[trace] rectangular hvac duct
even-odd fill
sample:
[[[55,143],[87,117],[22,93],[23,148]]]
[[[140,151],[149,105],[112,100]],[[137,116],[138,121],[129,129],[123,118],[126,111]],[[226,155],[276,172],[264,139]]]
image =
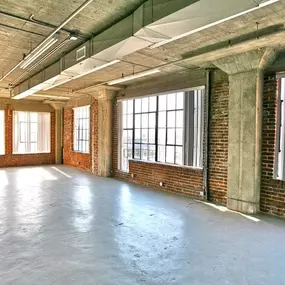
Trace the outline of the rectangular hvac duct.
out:
[[[132,14],[67,54],[58,61],[29,79],[20,84],[20,89],[17,85],[11,93],[18,98],[22,98],[21,93],[28,94],[32,94],[40,90],[49,89],[84,75],[117,63],[121,58],[144,48],[165,43],[188,33],[194,32],[216,22],[253,9],[257,9],[262,0],[165,0],[150,0],[143,4]]]

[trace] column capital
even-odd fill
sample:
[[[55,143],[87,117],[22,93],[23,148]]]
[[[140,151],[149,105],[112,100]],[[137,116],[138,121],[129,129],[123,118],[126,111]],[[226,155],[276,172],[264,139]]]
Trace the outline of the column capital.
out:
[[[113,100],[116,96],[118,90],[116,89],[104,86],[103,86],[99,88],[98,88],[91,93],[90,93],[94,99],[101,100]]]
[[[220,69],[230,75],[252,71],[257,70],[264,70],[267,66],[273,62],[276,57],[276,50],[273,48],[260,48],[262,49],[254,50],[250,51],[230,56],[213,61],[213,64]]]
[[[63,109],[66,103],[67,102],[57,101],[45,101],[45,103],[50,105],[54,110],[59,110]]]

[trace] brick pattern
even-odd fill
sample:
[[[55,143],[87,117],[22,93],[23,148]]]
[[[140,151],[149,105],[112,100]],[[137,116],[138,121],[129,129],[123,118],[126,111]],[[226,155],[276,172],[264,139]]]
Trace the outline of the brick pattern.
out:
[[[90,149],[89,153],[81,153],[73,151],[73,108],[68,108],[64,109],[64,128],[63,132],[64,136],[63,141],[64,148],[63,149],[63,160],[65,165],[67,165],[83,169],[92,172],[96,174],[97,172],[97,161],[98,139],[97,132],[98,128],[96,127],[98,120],[97,115],[98,103],[95,99],[90,108]],[[94,150],[94,160],[92,165],[92,153]]]
[[[55,163],[55,114],[53,111],[51,114],[51,152],[42,154],[13,154],[13,111],[11,105],[8,105],[5,111],[5,155],[0,155],[0,167],[24,166],[34,165],[53,164]]]
[[[200,194],[203,190],[203,171],[199,169],[194,169],[186,167],[182,167],[157,163],[146,162],[134,160],[131,160],[129,164],[129,173],[125,173],[118,170],[118,103],[115,103],[114,109],[113,148],[113,175],[117,178],[163,190],[173,192],[186,194],[196,198],[201,198]],[[160,186],[160,182],[164,183],[163,187]],[[134,173],[134,177],[130,176]]]
[[[225,205],[227,201],[227,174],[228,168],[227,164],[228,154],[228,113],[229,91],[229,84],[230,83],[226,82],[221,83],[213,84],[211,92],[210,112],[209,133],[209,198],[211,201],[219,203]]]
[[[263,115],[263,128],[262,159],[262,165],[261,198],[260,207],[261,211],[276,215],[285,217],[285,182],[273,179],[274,160],[275,142],[276,117],[277,103],[277,83],[275,78],[266,78],[264,86]]]

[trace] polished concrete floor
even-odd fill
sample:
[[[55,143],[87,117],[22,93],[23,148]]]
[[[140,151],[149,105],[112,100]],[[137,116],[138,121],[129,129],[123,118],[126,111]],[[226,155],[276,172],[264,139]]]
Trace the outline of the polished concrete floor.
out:
[[[0,285],[13,284],[61,284],[130,285],[140,284],[157,285],[233,284],[272,285],[285,284],[285,221],[267,216],[259,216],[254,219],[231,212],[224,212],[225,208],[217,208],[182,197],[110,179],[98,178],[86,172],[62,166],[35,167],[0,169]]]

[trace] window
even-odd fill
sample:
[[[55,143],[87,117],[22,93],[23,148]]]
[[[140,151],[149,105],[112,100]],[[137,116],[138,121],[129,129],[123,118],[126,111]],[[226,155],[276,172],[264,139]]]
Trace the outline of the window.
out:
[[[0,155],[4,155],[5,153],[5,127],[4,116],[5,118],[4,114],[4,111],[0,110]]]
[[[123,101],[121,113],[121,138],[119,168],[124,171],[128,171],[128,160],[132,158],[142,160],[198,167],[202,167],[203,155],[203,138],[204,116],[204,91],[199,89],[187,92],[179,92],[157,96],[153,96],[131,100]]]
[[[278,88],[277,110],[277,121],[276,136],[275,157],[274,178],[277,179],[281,180],[285,180],[285,107],[284,103],[285,95],[285,78],[281,78],[279,81]]]
[[[88,153],[89,153],[90,137],[90,110],[89,106],[83,106],[85,107],[74,108],[74,139],[73,150],[77,152]]]
[[[50,152],[50,140],[51,134],[50,132],[51,128],[50,113],[23,112],[19,112],[15,111],[13,114],[14,129],[13,144],[13,153],[17,154],[36,153],[46,153]]]

